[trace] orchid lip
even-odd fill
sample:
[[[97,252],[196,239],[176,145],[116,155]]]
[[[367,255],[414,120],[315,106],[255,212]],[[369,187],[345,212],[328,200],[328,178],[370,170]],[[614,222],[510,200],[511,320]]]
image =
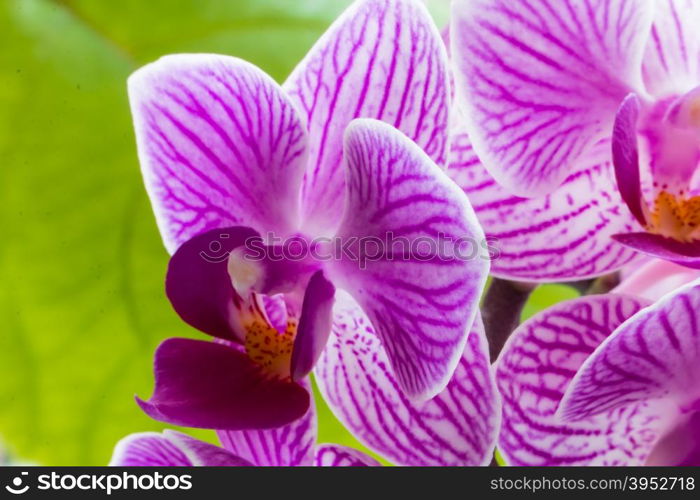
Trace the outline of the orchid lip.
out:
[[[613,133],[612,151],[617,183],[623,199],[640,224],[650,233],[681,242],[690,243],[700,239],[700,198],[689,187],[690,180],[700,161],[700,87],[675,100],[667,99],[651,105],[642,106],[636,95],[631,94],[624,100],[617,113]],[[638,142],[646,147],[653,184],[653,200],[650,204],[643,198],[640,174],[640,151]]]

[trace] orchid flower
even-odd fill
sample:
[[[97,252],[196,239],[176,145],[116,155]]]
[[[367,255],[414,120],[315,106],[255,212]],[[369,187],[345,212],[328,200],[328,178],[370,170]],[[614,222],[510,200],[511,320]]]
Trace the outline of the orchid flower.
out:
[[[129,78],[129,93],[144,179],[165,245],[172,254],[165,287],[172,306],[185,322],[218,340],[167,339],[155,355],[155,389],[152,398],[138,403],[153,418],[176,425],[233,430],[280,427],[301,417],[309,407],[309,392],[301,385],[322,353],[334,323],[333,303],[343,289],[357,302],[356,315],[369,321],[386,354],[395,385],[416,405],[441,393],[461,363],[490,263],[484,258],[463,259],[433,251],[419,256],[387,253],[361,267],[363,239],[383,239],[390,234],[410,240],[483,241],[483,234],[467,198],[439,167],[446,165],[449,94],[447,58],[438,32],[421,2],[409,0],[361,0],[339,17],[281,87],[255,66],[232,57],[209,55],[170,55],[141,69]],[[311,251],[302,258],[277,258],[278,239],[293,239]],[[353,244],[336,259],[318,259],[313,255],[330,240]],[[371,392],[372,382],[360,390]]]
[[[488,235],[499,239],[501,254],[492,271],[499,276],[536,281],[579,279],[614,271],[629,262],[637,251],[689,266],[700,266],[700,205],[696,173],[700,156],[700,123],[697,112],[700,101],[700,4],[692,0],[605,0],[559,1],[457,0],[453,3],[450,35],[458,101],[463,112],[460,153],[453,164]]]
[[[628,277],[613,293],[588,296],[558,304],[525,321],[511,336],[495,365],[498,387],[503,397],[503,422],[497,447],[510,465],[663,465],[700,464],[699,400],[700,335],[697,331],[700,307],[700,273],[665,261],[652,261]]]
[[[117,443],[110,464],[114,466],[324,466],[381,466],[378,461],[358,450],[335,444],[316,444],[317,427],[315,410],[312,404],[303,417],[278,429],[238,431],[218,431],[221,447],[198,440],[179,432],[166,430],[161,433],[149,432],[131,434]]]

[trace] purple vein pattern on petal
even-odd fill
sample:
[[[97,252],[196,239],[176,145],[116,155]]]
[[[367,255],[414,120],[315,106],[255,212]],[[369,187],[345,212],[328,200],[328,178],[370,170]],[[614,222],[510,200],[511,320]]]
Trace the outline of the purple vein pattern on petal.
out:
[[[452,141],[450,165],[447,173],[466,193],[495,252],[491,265],[491,273],[502,278],[540,282],[581,279],[608,273],[620,268],[634,258],[636,252],[612,241],[610,237],[619,232],[629,232],[635,228],[634,222],[613,184],[612,165],[604,162],[577,169],[551,194],[536,198],[523,198],[511,195],[487,172],[476,156],[465,133],[457,133]]]
[[[445,389],[431,400],[420,403],[412,402],[403,394],[392,371],[380,340],[364,313],[347,294],[339,293],[336,303],[333,334],[315,370],[317,384],[322,394],[337,418],[364,444],[396,465],[419,466],[445,466],[484,465],[490,463],[500,422],[500,402],[488,357],[488,349],[480,319],[476,320],[454,375]]]
[[[457,185],[412,142],[394,127],[375,120],[361,119],[353,122],[347,129],[345,155],[348,166],[346,212],[338,234],[339,239],[346,242],[358,238],[359,243],[352,246],[356,256],[346,255],[331,268],[342,287],[351,293],[367,313],[386,349],[400,386],[411,397],[417,400],[430,398],[444,388],[461,356],[468,331],[477,312],[478,302],[489,268],[488,256],[480,251],[484,236],[467,198]],[[363,260],[370,252],[362,252],[371,237],[385,247],[378,258]]]
[[[509,465],[538,466],[565,465],[633,465],[642,463],[656,440],[662,421],[644,404],[634,405],[576,423],[562,423],[556,413],[564,392],[582,363],[607,336],[622,322],[648,304],[645,300],[620,295],[608,294],[587,297],[561,303],[540,313],[524,323],[512,334],[495,365],[498,388],[503,398],[503,421],[498,447]]]
[[[139,156],[146,185],[166,247],[172,253],[181,243],[202,232],[216,228],[238,225],[250,226],[259,231],[274,231],[283,235],[298,224],[298,193],[307,159],[306,132],[293,106],[276,83],[255,66],[233,57],[199,54],[168,56],[140,69],[129,78],[129,92],[136,133]]]
[[[130,434],[118,442],[109,465],[114,466],[155,466],[159,467],[168,466],[179,466],[184,467],[193,466],[192,462],[178,446],[159,433],[152,432]]]
[[[637,314],[622,325],[590,357],[573,380],[562,404],[561,413],[564,418],[576,420],[641,401],[671,396],[682,405],[686,403],[695,404],[700,400],[698,385],[700,374],[700,282],[695,281],[668,295],[652,306]]]
[[[181,467],[194,466],[250,466],[250,463],[214,445],[190,437],[178,432],[166,430],[161,434],[153,432],[148,432],[133,434],[124,438],[116,445],[110,465],[127,467],[132,466],[145,466],[154,467],[177,466]]]
[[[248,460],[258,466],[304,466],[313,465],[317,435],[317,418],[313,398],[311,398],[309,409],[302,417],[282,427],[264,430],[227,431],[223,430],[216,431],[224,449],[229,451]],[[301,385],[311,393],[311,385],[306,381],[299,381]]]
[[[304,216],[317,231],[325,231],[335,227],[342,214],[344,189],[344,170],[342,162],[343,133],[353,118],[375,118],[394,125],[420,145],[436,163],[444,166],[447,150],[447,133],[449,89],[446,52],[438,31],[424,6],[419,2],[408,0],[360,0],[349,8],[317,43],[288,79],[284,86],[308,122],[309,135],[315,139],[310,144],[310,162],[305,176],[302,195]]]
[[[616,109],[631,89],[641,87],[641,59],[651,23],[651,2],[643,0],[458,0],[452,6],[451,38],[458,100],[464,104],[469,117],[468,131],[477,153],[493,176],[513,193],[523,196],[535,196],[550,193],[567,177],[580,161],[587,161],[587,152],[603,137],[608,136]]]
[[[653,0],[655,11],[651,34],[647,43],[643,64],[644,81],[648,92],[660,98],[676,94],[682,94],[697,86],[700,81],[700,37],[697,30],[700,25],[700,4],[695,0]]]
[[[316,447],[315,464],[317,466],[346,467],[377,466],[382,466],[379,462],[373,458],[357,450],[344,446],[333,444],[322,444]]]

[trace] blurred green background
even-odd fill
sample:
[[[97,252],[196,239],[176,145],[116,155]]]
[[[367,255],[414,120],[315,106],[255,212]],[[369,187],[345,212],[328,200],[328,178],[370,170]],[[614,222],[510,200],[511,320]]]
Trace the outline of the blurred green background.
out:
[[[140,177],[126,93],[126,78],[134,69],[164,54],[180,52],[213,52],[233,55],[252,61],[281,82],[349,0],[0,0],[0,264],[0,445],[16,460],[49,465],[100,465],[108,462],[115,441],[132,431],[161,430],[164,426],[145,417],[133,402],[134,393],[148,397],[152,388],[151,354],[159,341],[169,336],[200,336],[178,319],[163,296],[163,279],[168,257],[162,245]],[[320,440],[360,447],[320,402]],[[524,314],[576,294],[566,287],[551,286],[537,290]],[[439,25],[444,25],[446,1],[429,2]],[[214,433],[198,431],[194,435],[214,441]]]

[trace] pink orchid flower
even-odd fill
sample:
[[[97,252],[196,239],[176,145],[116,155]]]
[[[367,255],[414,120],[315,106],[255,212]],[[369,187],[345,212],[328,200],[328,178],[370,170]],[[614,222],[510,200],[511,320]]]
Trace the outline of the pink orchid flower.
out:
[[[488,258],[446,258],[438,251],[419,256],[387,253],[363,266],[344,252],[340,258],[274,258],[278,246],[268,236],[299,241],[317,251],[319,237],[346,242],[383,239],[389,233],[412,241],[439,239],[481,241],[485,238],[464,192],[446,176],[450,95],[446,50],[424,6],[416,0],[364,0],[356,2],[332,25],[281,87],[253,65],[232,57],[209,55],[168,56],[137,71],[128,82],[142,171],[166,248],[172,253],[166,280],[166,292],[176,312],[190,325],[215,338],[216,342],[172,338],[163,342],[155,354],[155,389],[152,398],[138,402],[151,418],[177,425],[241,432],[281,428],[303,417],[311,405],[306,379],[315,366],[319,386],[333,411],[366,445],[396,463],[415,465],[475,465],[489,462],[501,413],[477,306],[489,267]],[[265,249],[261,258],[251,259],[252,250]],[[356,242],[350,249],[363,255]]]
[[[697,174],[700,157],[700,32],[700,4],[692,0],[606,0],[558,1],[458,0],[453,3],[450,39],[455,70],[456,92],[463,114],[461,155],[453,163],[484,227],[490,236],[498,238],[501,256],[492,269],[495,275],[537,281],[579,279],[614,271],[629,262],[637,251],[692,267],[700,265],[700,203]]]
[[[663,261],[650,262],[623,281],[613,293],[588,296],[558,304],[529,319],[512,334],[495,365],[499,391],[503,397],[503,423],[497,447],[508,463],[514,465],[700,465],[700,393],[697,382],[700,378],[700,272]]]

